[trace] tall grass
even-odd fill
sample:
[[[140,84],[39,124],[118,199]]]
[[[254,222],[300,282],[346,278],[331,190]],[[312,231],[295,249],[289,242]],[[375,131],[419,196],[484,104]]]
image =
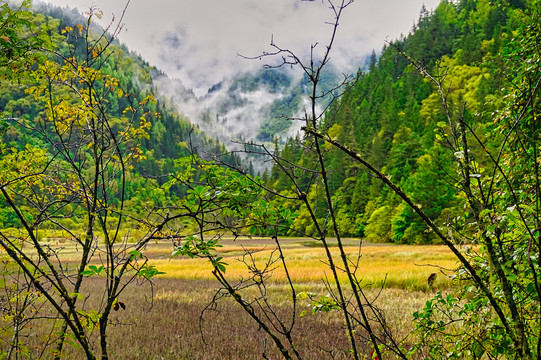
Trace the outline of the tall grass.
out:
[[[150,263],[166,273],[143,286],[131,285],[119,298],[127,307],[114,313],[112,319],[114,326],[109,327],[110,357],[114,359],[251,359],[260,358],[265,345],[263,336],[249,317],[231,299],[224,299],[211,311],[201,313],[210,302],[218,285],[212,276],[210,263],[206,259],[171,258],[172,245],[168,243],[149,244],[145,253]],[[376,299],[376,305],[385,312],[397,338],[403,338],[405,349],[412,340],[407,337],[412,327],[412,313],[422,308],[434,290],[449,288],[452,284],[443,274],[439,275],[434,287],[427,292],[427,277],[443,268],[451,270],[457,267],[452,254],[443,246],[415,246],[373,245],[363,246],[356,275],[366,287],[365,293],[369,299]],[[310,315],[300,318],[296,326],[296,344],[306,359],[347,359],[349,346],[341,316],[337,313]],[[328,272],[323,249],[316,244],[288,238],[283,244],[284,255],[297,290],[325,295],[327,291],[322,281]],[[272,254],[274,244],[267,240],[235,241],[225,240],[219,254],[228,264],[226,275],[232,279],[248,275],[245,264],[240,261],[245,250],[251,250],[256,263],[263,264]],[[291,299],[282,267],[277,265],[267,289],[270,301],[280,315],[288,318],[291,311]],[[30,344],[28,357],[37,357],[42,349],[44,341],[51,332],[51,320],[37,322],[24,339]],[[87,280],[83,292],[89,295],[85,301],[90,307],[97,306],[103,279],[96,276]],[[58,251],[63,260],[75,259],[79,250],[73,246],[50,240],[50,246]],[[353,260],[359,255],[358,241],[349,241],[346,250]],[[78,359],[84,356],[74,348],[68,348],[66,359]],[[269,358],[279,358],[272,344],[266,343]],[[307,309],[308,300],[300,301],[298,312]],[[368,356],[371,350],[365,343],[361,349],[362,355]],[[249,289],[242,294],[248,298],[256,295]],[[8,339],[3,339],[0,346],[7,346]],[[384,291],[379,291],[384,284]]]
[[[410,246],[380,245],[376,246],[364,246],[361,251],[356,274],[362,285],[369,287],[401,288],[407,290],[428,290],[427,280],[431,273],[440,273],[440,269],[446,269],[445,273],[451,274],[457,265],[452,253],[443,246]],[[291,243],[283,248],[289,271],[294,281],[300,283],[309,283],[318,282],[325,278],[329,271],[325,258],[324,249],[317,247],[306,247],[296,243]],[[203,259],[175,258],[152,258],[151,263],[166,274],[162,277],[185,279],[212,279],[211,266],[207,260]],[[237,245],[225,245],[220,251],[220,255],[228,265],[226,274],[231,278],[249,275],[247,269],[242,261],[241,252],[242,248]],[[251,246],[256,263],[263,264],[273,255],[271,246],[259,247]],[[280,266],[276,266],[271,281],[280,283],[286,281],[284,269]],[[448,288],[451,284],[450,280],[441,274],[434,285],[435,289]],[[347,246],[346,250],[352,259],[357,259],[359,255],[359,246]],[[347,280],[344,273],[340,280]]]
[[[132,286],[118,299],[126,305],[126,310],[120,309],[114,313],[111,319],[113,323],[108,332],[108,340],[110,344],[110,358],[118,360],[131,359],[159,360],[198,359],[206,360],[223,359],[260,359],[264,346],[263,336],[250,318],[229,298],[219,302],[215,308],[202,314],[202,310],[212,299],[217,283],[213,281],[161,278],[154,281],[154,285]],[[331,312],[298,318],[295,341],[304,359],[349,359],[348,346],[342,319],[338,313]],[[411,326],[412,312],[421,307],[430,295],[425,292],[416,292],[399,289],[389,289],[380,293],[376,304],[391,316],[388,321],[394,325],[394,329],[399,338],[406,338]],[[36,358],[41,351],[45,340],[50,333],[51,321],[44,320],[29,330],[25,340],[30,347],[26,358]],[[284,318],[291,312],[287,288],[279,283],[269,287],[270,301]],[[98,294],[102,279],[90,278],[85,287],[85,293]],[[303,290],[323,293],[325,289],[321,283],[306,283],[298,286]],[[82,359],[85,355],[73,347],[66,347],[65,359]],[[278,352],[271,344],[267,342],[267,354],[270,359],[280,359]],[[91,295],[86,301],[92,307],[100,301]],[[361,354],[368,356],[371,350],[368,346],[362,345]],[[369,289],[366,296],[375,297],[378,291]],[[308,304],[301,302],[299,312]],[[52,358],[52,354],[46,352],[46,359]],[[2,349],[7,343],[1,342]],[[404,346],[408,346],[407,338]]]
[[[454,256],[444,245],[412,245],[368,244],[359,249],[359,241],[349,240],[344,247],[354,263],[359,258],[356,275],[364,287],[379,287],[426,291],[428,289],[427,280],[431,273],[439,273],[433,289],[445,289],[452,285],[446,274],[451,275],[457,266]],[[315,243],[296,239],[285,239],[282,246],[290,274],[296,283],[314,283],[326,278],[329,272],[324,250]],[[150,264],[155,266],[159,270],[165,272],[164,278],[213,280],[211,264],[206,259],[174,258],[170,258],[173,247],[171,243],[148,244],[145,254],[149,259]],[[241,240],[233,241],[225,239],[218,253],[228,265],[226,275],[232,278],[249,275],[241,256],[247,251],[251,251],[257,264],[263,265],[273,255],[275,244],[267,239]],[[57,239],[49,242],[52,249],[59,250],[59,257],[64,261],[77,260],[79,249],[72,244],[62,242]],[[284,283],[286,281],[284,269],[276,264],[270,282]],[[343,273],[339,279],[345,281],[347,277]],[[333,254],[338,255],[337,249]]]

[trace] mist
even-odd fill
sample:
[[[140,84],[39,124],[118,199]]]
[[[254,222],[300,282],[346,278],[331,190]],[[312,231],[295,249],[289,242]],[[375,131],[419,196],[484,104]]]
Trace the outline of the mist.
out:
[[[99,21],[103,26],[120,19],[125,28],[117,38],[165,74],[154,79],[159,92],[193,123],[208,135],[217,139],[231,150],[239,150],[241,142],[257,141],[263,124],[268,120],[270,106],[291,89],[275,92],[263,87],[250,91],[230,91],[231,84],[242,74],[258,72],[265,64],[277,64],[281,60],[265,57],[259,60],[257,56],[267,52],[275,52],[276,48],[271,46],[271,40],[282,49],[290,50],[308,64],[313,46],[315,59],[324,52],[332,31],[333,14],[325,1],[278,0],[268,1],[240,0],[213,0],[199,1],[181,0],[131,1],[126,8],[126,0],[46,0],[56,5],[74,7],[83,12],[93,5],[103,10],[104,16]],[[418,18],[423,2],[429,10],[438,4],[440,0],[397,0],[365,1],[356,0],[345,10],[341,19],[331,57],[331,64],[338,73],[355,73],[374,49],[378,53],[385,43],[408,33]],[[296,120],[287,130],[277,135],[282,140],[297,133],[302,124]],[[294,83],[301,77],[301,71],[289,71]],[[305,105],[301,103],[298,110],[301,115]]]
[[[329,39],[331,27],[325,23],[334,19],[325,1],[277,0],[269,1],[235,0],[230,1],[216,0],[197,1],[183,0],[131,1],[126,9],[122,21],[126,26],[118,38],[131,49],[173,78],[180,79],[187,88],[191,88],[199,96],[205,95],[208,89],[215,84],[233,77],[241,71],[252,71],[260,67],[264,61],[249,61],[237,55],[256,56],[265,51],[273,50],[269,45],[272,37],[275,43],[305,57],[309,54],[311,44],[320,43],[319,50],[323,51],[323,46]],[[429,10],[438,4],[439,0],[396,0],[364,1],[356,0],[345,11],[340,25],[332,60],[336,67],[349,71],[367,54],[382,47],[386,39],[394,39],[403,34],[407,34],[418,17],[423,2]],[[102,24],[108,24],[115,17],[118,21],[126,4],[126,0],[48,0],[48,2],[61,6],[77,7],[81,12],[93,5],[103,10]]]

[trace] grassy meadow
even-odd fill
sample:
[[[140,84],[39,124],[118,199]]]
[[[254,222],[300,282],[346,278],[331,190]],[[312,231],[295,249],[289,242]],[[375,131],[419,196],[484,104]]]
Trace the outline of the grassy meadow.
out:
[[[456,267],[456,261],[453,255],[445,246],[431,245],[418,245],[364,244],[359,248],[359,240],[347,239],[345,249],[351,259],[355,260],[360,256],[356,275],[366,287],[381,287],[385,278],[385,288],[398,288],[406,290],[428,290],[427,278],[433,273],[445,268],[450,275]],[[324,250],[316,241],[286,239],[281,241],[289,272],[295,283],[302,284],[319,282],[330,274]],[[164,244],[149,247],[146,254],[150,259],[150,263],[167,274],[162,277],[184,279],[212,279],[211,266],[206,259],[170,258],[171,246]],[[278,254],[271,254],[276,247],[272,241],[261,239],[222,241],[223,247],[219,249],[219,254],[228,265],[226,274],[231,278],[249,275],[245,264],[240,260],[245,250],[251,251],[255,260],[262,265],[273,255],[275,259]],[[285,273],[281,266],[273,271],[272,282],[281,283],[286,282]],[[450,286],[449,279],[440,275],[434,286],[435,290]],[[332,254],[338,259],[338,248],[333,246]],[[343,273],[341,278],[344,282],[347,278]]]
[[[115,312],[113,318],[114,326],[109,328],[110,358],[116,359],[260,359],[266,342],[253,321],[229,298],[220,299],[215,308],[203,312],[217,290],[218,283],[213,279],[209,262],[203,259],[171,258],[172,247],[171,243],[151,243],[145,253],[150,263],[166,274],[153,278],[153,283],[131,284],[119,299],[126,305],[126,309]],[[347,239],[346,250],[353,259],[361,254],[356,274],[365,286],[367,297],[377,299],[375,304],[388,314],[388,322],[393,325],[393,330],[408,343],[407,336],[412,326],[412,313],[421,308],[434,291],[447,289],[453,284],[440,272],[440,268],[452,270],[457,266],[452,254],[443,246],[415,246],[379,244],[363,244],[359,250],[359,240]],[[295,326],[297,346],[305,359],[348,359],[348,343],[340,314],[333,312],[300,317]],[[285,239],[282,244],[289,270],[298,291],[306,291],[323,295],[327,293],[323,281],[326,276],[330,276],[323,248],[314,242],[301,239]],[[250,250],[256,262],[261,264],[273,256],[274,243],[266,239],[237,240],[225,239],[219,253],[228,264],[226,275],[233,282],[248,275],[245,264],[240,260],[245,250]],[[270,301],[277,313],[287,319],[291,316],[290,292],[286,284],[283,269],[277,265],[267,288]],[[51,332],[51,321],[45,321],[31,329],[27,338],[31,345],[31,353],[37,355],[41,350],[45,336]],[[71,245],[50,241],[51,247],[62,247],[61,258],[75,260],[78,250]],[[100,277],[87,278],[84,294],[98,294],[103,281]],[[265,346],[270,359],[280,358],[273,344],[267,341]],[[440,273],[432,289],[428,290],[427,277],[434,272]],[[81,355],[74,348],[69,348],[67,358],[78,359]],[[89,296],[86,301],[89,306],[98,305],[98,296]],[[298,313],[308,307],[305,300],[298,303]],[[243,295],[247,299],[252,295],[249,288]],[[367,345],[363,354],[368,355],[371,351]],[[6,338],[1,344],[6,347]],[[384,278],[384,289],[380,292]]]

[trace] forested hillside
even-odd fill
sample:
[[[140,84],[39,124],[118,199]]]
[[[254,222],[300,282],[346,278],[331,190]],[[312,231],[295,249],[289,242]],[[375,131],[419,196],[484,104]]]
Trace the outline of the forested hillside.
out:
[[[519,1],[511,2],[509,7],[497,6],[487,1],[443,1],[433,13],[422,10],[418,21],[409,34],[386,45],[378,57],[373,53],[368,71],[360,72],[356,84],[339,99],[327,113],[322,127],[328,129],[329,135],[359,153],[413,198],[427,213],[431,219],[441,224],[465,214],[464,199],[457,195],[455,172],[457,160],[462,154],[450,152],[444,127],[448,124],[437,87],[419,72],[412,61],[441,80],[446,94],[446,102],[455,110],[454,117],[462,116],[469,120],[475,115],[475,130],[487,138],[487,146],[497,146],[499,139],[491,115],[500,104],[495,99],[502,96],[500,89],[512,70],[500,60],[500,53],[509,47],[518,21],[514,16],[514,9],[522,9],[527,5]],[[338,212],[340,231],[350,236],[361,236],[375,242],[418,243],[432,243],[435,239],[421,219],[393,193],[363,167],[339,150],[330,148],[324,153],[328,166],[330,186]],[[300,164],[310,164],[310,155],[303,151],[301,138],[289,140],[281,154],[284,159]],[[282,192],[288,192],[288,178],[276,168],[267,181]],[[309,214],[301,210],[291,233],[311,232]],[[308,192],[314,196],[317,190],[315,184]]]
[[[299,122],[292,121],[291,117],[298,117],[306,104],[309,80],[296,69],[274,68],[262,68],[257,71],[242,72],[229,79],[225,79],[209,88],[204,95],[197,97],[191,90],[186,88],[179,79],[172,79],[165,75],[152,75],[158,91],[169,99],[183,112],[187,114],[191,122],[195,124],[208,135],[220,141],[229,150],[241,150],[243,142],[254,142],[273,146],[275,139],[281,148],[289,136],[293,135],[300,130]],[[251,173],[261,173],[271,165],[253,153],[240,153],[248,166],[251,161],[255,170]],[[339,70],[329,68],[325,75],[323,88],[328,89],[334,86],[341,76]],[[328,103],[330,99],[329,95],[323,103]],[[255,60],[243,59],[247,62]]]
[[[152,78],[163,74],[113,39],[106,49],[98,49],[94,51],[107,51],[107,55],[99,65],[102,74],[115,80],[115,85],[122,89],[122,94],[112,93],[105,94],[103,110],[113,123],[125,124],[127,110],[135,103],[145,104],[142,113],[149,114],[147,123],[143,125],[144,135],[138,139],[138,157],[130,170],[125,194],[130,209],[137,213],[162,203],[170,194],[159,188],[167,179],[163,175],[172,173],[174,168],[174,160],[191,153],[195,153],[209,159],[219,154],[224,161],[232,163],[238,160],[235,156],[225,154],[226,150],[218,141],[208,137],[187,119],[179,115],[180,111],[165,98],[158,95]],[[47,104],[39,99],[31,89],[36,85],[36,78],[31,74],[5,74],[0,81],[0,109],[13,120],[5,120],[2,140],[6,147],[4,151],[21,151],[30,146],[44,147],[55,145],[43,143],[43,133],[39,133],[31,126],[22,126],[23,122],[42,121]],[[72,58],[82,62],[88,55],[81,27],[89,21],[77,12],[70,13],[63,9],[42,4],[31,18],[33,27],[46,29],[46,34],[40,34],[41,46],[47,44],[51,49],[44,53],[51,61],[58,63]],[[5,227],[17,227],[21,225],[14,214],[7,210],[5,200],[0,200],[0,224]],[[112,35],[102,33],[106,30],[91,22],[88,36],[91,41],[105,40]],[[172,188],[176,195],[183,195],[180,188]],[[60,92],[59,96],[71,96],[66,92]],[[95,9],[95,16],[99,16],[99,10]]]

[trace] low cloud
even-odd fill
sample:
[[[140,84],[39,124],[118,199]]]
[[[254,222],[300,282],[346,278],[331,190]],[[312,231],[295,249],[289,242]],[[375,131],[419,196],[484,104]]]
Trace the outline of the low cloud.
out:
[[[265,61],[249,61],[237,56],[238,53],[248,56],[255,56],[272,49],[269,45],[272,36],[277,44],[305,57],[309,54],[311,44],[320,43],[319,51],[323,51],[331,30],[327,22],[333,20],[326,1],[277,0],[269,1],[237,0],[228,1],[218,0],[195,1],[191,0],[159,0],[155,1],[132,1],[127,9],[123,20],[126,30],[119,36],[121,40],[151,63],[166,72],[169,76],[177,78],[201,96],[209,87],[242,71],[253,70],[261,66]],[[358,66],[358,60],[374,49],[379,50],[387,37],[393,39],[408,33],[418,16],[423,1],[429,9],[437,4],[440,0],[394,0],[364,1],[357,0],[347,8],[342,19],[333,58],[334,65],[348,72]],[[83,11],[93,4],[104,10],[103,24],[109,22],[113,13],[119,16],[124,8],[125,0],[47,0],[56,5],[77,7]]]
[[[263,116],[271,104],[282,97],[282,93],[273,93],[264,87],[251,91],[234,90],[233,94],[230,90],[232,79],[223,80],[219,88],[201,97],[197,97],[183,86],[179,81],[172,80],[168,77],[162,76],[154,79],[156,85],[162,94],[173,101],[184,114],[205,133],[221,141],[230,149],[241,148],[233,142],[244,141],[256,141],[263,122],[268,117]]]

